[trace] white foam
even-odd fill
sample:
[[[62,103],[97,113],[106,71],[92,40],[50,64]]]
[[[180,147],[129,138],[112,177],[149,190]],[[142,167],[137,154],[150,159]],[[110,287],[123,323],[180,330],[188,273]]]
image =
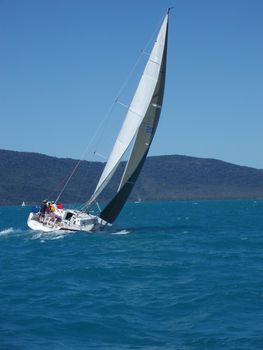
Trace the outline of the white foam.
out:
[[[65,235],[69,233],[69,231],[64,231],[66,232],[60,231],[55,231],[51,232],[40,232],[36,233],[32,236],[32,240],[36,240],[41,239],[39,240],[43,243],[45,241],[50,240],[54,240],[61,239],[65,237]]]
[[[12,233],[13,233],[17,232],[11,227],[6,229],[5,229],[1,231],[0,232],[0,236],[8,235]]]
[[[118,235],[125,235],[130,233],[130,231],[124,230],[120,230],[122,231],[114,232],[111,234]]]

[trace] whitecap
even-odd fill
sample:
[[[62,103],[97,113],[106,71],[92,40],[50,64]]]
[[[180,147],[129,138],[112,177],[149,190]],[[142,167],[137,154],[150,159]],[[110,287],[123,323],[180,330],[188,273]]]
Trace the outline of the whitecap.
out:
[[[32,236],[33,241],[34,239],[38,239],[42,237],[42,234],[41,233],[37,233]]]
[[[52,232],[40,232],[36,233],[32,236],[32,240],[36,240],[40,239],[41,243],[48,240],[54,240],[61,239],[65,237],[65,235],[69,233],[69,231],[54,231]]]
[[[112,232],[113,235],[125,235],[130,233],[131,231],[126,230],[122,230],[117,232]]]
[[[0,236],[8,235],[12,233],[13,233],[17,232],[11,227],[6,229],[5,229],[1,231],[0,232]]]
[[[59,236],[55,236],[51,238],[53,240],[60,239],[64,238],[64,235],[57,235]]]

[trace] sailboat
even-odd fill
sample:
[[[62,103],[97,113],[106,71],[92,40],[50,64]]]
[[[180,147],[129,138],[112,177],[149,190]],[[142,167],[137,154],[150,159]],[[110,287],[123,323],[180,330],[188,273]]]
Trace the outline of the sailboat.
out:
[[[134,203],[137,204],[141,203],[142,201],[141,197],[138,193],[137,198]]]
[[[41,210],[33,210],[29,215],[27,223],[30,228],[34,230],[49,231],[59,230],[82,231],[92,232],[102,230],[113,223],[121,211],[127,200],[136,182],[145,161],[157,127],[161,111],[164,92],[166,68],[167,47],[168,35],[168,22],[170,9],[168,9],[164,17],[155,42],[132,100],[128,109],[123,123],[109,157],[95,189],[88,201],[84,204],[81,210],[60,208],[55,205],[55,210],[47,214]],[[116,171],[123,157],[130,148],[131,148],[129,157],[117,190],[113,197],[100,213],[97,215],[92,214],[90,208],[96,202],[98,197],[106,187]]]

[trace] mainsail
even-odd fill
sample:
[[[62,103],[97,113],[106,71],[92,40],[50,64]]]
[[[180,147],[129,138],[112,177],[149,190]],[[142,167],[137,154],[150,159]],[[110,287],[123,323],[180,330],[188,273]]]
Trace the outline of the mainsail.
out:
[[[134,144],[120,183],[117,193],[107,206],[101,212],[100,217],[107,222],[112,223],[118,215],[126,201],[138,177],[145,160],[155,132],[159,119],[163,99],[165,78],[166,62],[168,20],[169,10],[163,21],[155,43],[134,96],[121,129],[105,167],[94,192],[87,204],[87,206],[94,202],[110,180],[115,172],[123,156],[134,139]]]

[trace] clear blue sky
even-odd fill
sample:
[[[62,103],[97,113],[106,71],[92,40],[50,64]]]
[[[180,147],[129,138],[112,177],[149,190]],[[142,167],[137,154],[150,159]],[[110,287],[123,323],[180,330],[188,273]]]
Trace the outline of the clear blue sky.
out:
[[[160,123],[149,155],[178,154],[219,159],[237,164],[263,168],[263,0],[99,0],[0,0],[0,149],[37,152],[60,157],[80,158],[101,121],[103,119],[141,51],[159,25],[167,7],[175,6],[170,18],[169,49],[166,91]],[[110,134],[114,133],[119,118],[112,115],[99,147],[106,156],[110,150]]]

